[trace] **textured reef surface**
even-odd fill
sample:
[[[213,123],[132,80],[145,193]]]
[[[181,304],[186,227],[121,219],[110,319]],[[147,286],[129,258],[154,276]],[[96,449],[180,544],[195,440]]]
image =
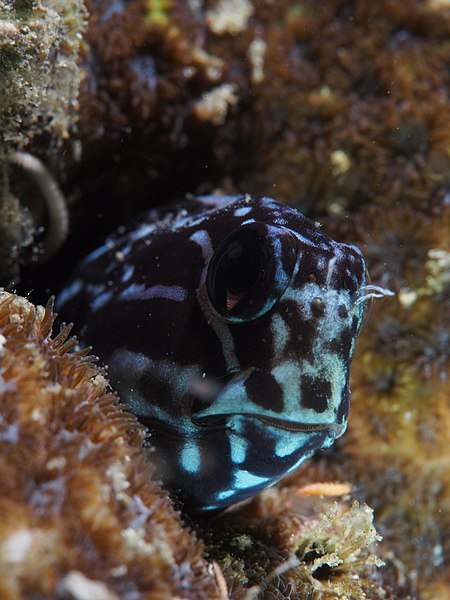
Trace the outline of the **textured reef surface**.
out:
[[[450,6],[447,0],[301,0],[92,0],[72,2],[0,1],[0,281],[45,305],[49,293],[58,291],[74,265],[112,229],[124,225],[140,211],[192,193],[251,193],[275,196],[321,222],[331,237],[361,246],[373,283],[396,291],[395,298],[376,303],[357,345],[352,372],[352,406],[347,435],[287,481],[244,506],[211,520],[183,525],[164,492],[149,480],[139,451],[139,427],[109,400],[97,397],[88,383],[73,383],[77,400],[57,388],[69,361],[83,363],[81,377],[96,378],[91,363],[48,338],[50,317],[17,297],[4,296],[1,308],[0,403],[2,407],[2,481],[10,482],[1,514],[16,515],[0,522],[2,584],[10,598],[38,597],[91,597],[85,587],[97,581],[99,598],[146,597],[351,598],[442,599],[450,596],[450,450],[450,153]],[[39,265],[49,219],[48,186],[35,186],[34,175],[14,161],[16,151],[29,152],[44,163],[68,199],[71,227],[65,246],[47,264]],[[84,415],[86,430],[76,416],[76,439],[83,434],[95,445],[104,430],[104,442],[89,450],[90,463],[75,462],[75,446],[62,457],[57,426],[66,413]],[[323,482],[346,483],[336,502],[306,495],[309,484]],[[3,368],[10,352],[22,355],[11,390]],[[122,536],[148,510],[159,517],[146,516],[135,545]],[[35,366],[44,358],[33,336],[41,336],[51,384]],[[59,496],[62,475],[75,481],[72,496]],[[147,509],[127,503],[128,489],[136,490]],[[376,546],[371,513],[365,503],[374,509],[374,524],[383,541]],[[162,589],[150,589],[146,573],[153,573]],[[118,478],[108,473],[105,464],[118,465]],[[8,542],[19,534],[15,554]],[[334,493],[333,487],[321,486],[319,492]],[[72,548],[63,557],[54,548]],[[130,466],[123,456],[137,457]],[[73,536],[66,539],[66,522]],[[84,469],[98,470],[92,478]]]
[[[124,410],[110,390],[102,371],[85,351],[72,352],[77,340],[68,338],[69,328],[63,328],[57,336],[50,335],[54,318],[51,305],[36,308],[24,298],[0,291],[0,475],[2,483],[2,496],[0,500],[0,597],[7,600],[25,597],[91,598],[114,599],[132,597],[167,598],[185,595],[184,589],[191,590],[190,598],[206,598],[214,597],[215,585],[202,556],[202,545],[184,528],[167,495],[155,480],[153,470],[145,461],[141,445],[143,431],[133,416]]]
[[[63,176],[64,168],[58,159],[62,141],[70,139],[78,112],[77,100],[81,75],[77,62],[83,33],[86,27],[87,11],[81,0],[47,0],[42,3],[38,0],[0,0],[0,7],[0,213],[0,278],[3,283],[10,283],[18,278],[20,264],[37,259],[34,244],[40,239],[40,230],[45,223],[40,195],[28,187],[15,187],[15,181],[24,177],[20,169],[14,168],[13,154],[31,146],[45,155],[49,164],[59,176]]]

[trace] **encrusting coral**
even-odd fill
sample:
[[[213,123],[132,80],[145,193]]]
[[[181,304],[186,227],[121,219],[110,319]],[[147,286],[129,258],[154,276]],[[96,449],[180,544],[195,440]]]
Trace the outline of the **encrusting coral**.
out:
[[[58,138],[67,138],[77,116],[77,98],[81,74],[77,62],[83,32],[86,26],[87,11],[82,1],[76,0],[65,1],[59,0],[23,0],[1,0],[0,5],[0,30],[2,42],[0,46],[0,63],[2,76],[0,94],[0,114],[1,144],[14,144],[16,149],[24,148],[34,136],[40,137],[45,132],[55,133]]]
[[[0,597],[5,600],[34,597],[116,600],[120,598],[214,598],[216,594],[215,580],[202,556],[202,546],[184,526],[166,494],[155,480],[141,448],[142,431],[135,418],[120,405],[116,396],[110,392],[102,371],[85,351],[73,351],[77,340],[68,337],[69,329],[65,326],[57,336],[50,335],[54,317],[50,306],[36,308],[24,298],[1,291],[0,296],[0,476],[2,493],[0,499]]]
[[[19,264],[35,260],[36,250],[32,245],[39,236],[39,229],[47,223],[39,193],[28,185],[28,176],[10,160],[15,153],[31,146],[34,151],[50,162],[60,175],[65,170],[58,158],[62,145],[73,133],[78,114],[78,94],[81,75],[78,60],[83,34],[87,24],[87,12],[83,0],[0,0],[0,166],[0,279],[3,284],[17,282],[19,275]]]
[[[90,196],[100,191],[99,186],[125,210],[130,203],[157,202],[162,193],[174,196],[187,187],[209,189],[219,186],[255,193],[275,189],[277,196],[317,214],[344,214],[372,201],[382,196],[391,203],[404,198],[425,209],[430,198],[437,204],[442,197],[442,186],[448,185],[450,121],[448,111],[450,7],[422,0],[368,2],[335,0],[325,2],[281,0],[277,2],[219,1],[194,2],[137,0],[111,3],[101,0],[89,0],[90,22],[86,39],[89,50],[82,65],[86,75],[80,88],[80,134],[85,154],[81,184]],[[91,164],[91,152],[96,152],[97,161]],[[110,165],[121,163],[119,172]]]

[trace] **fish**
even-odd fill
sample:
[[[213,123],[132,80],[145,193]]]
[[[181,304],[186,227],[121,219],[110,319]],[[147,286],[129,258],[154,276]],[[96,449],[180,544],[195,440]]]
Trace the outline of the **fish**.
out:
[[[320,449],[330,447],[346,430],[350,404],[349,372],[354,349],[370,287],[366,283],[366,264],[362,253],[354,244],[335,242],[324,233],[318,223],[269,197],[244,194],[233,196],[192,196],[176,204],[151,210],[115,234],[83,260],[59,296],[56,307],[60,315],[75,322],[80,343],[90,345],[107,367],[111,384],[148,432],[145,444],[165,486],[176,491],[186,509],[195,512],[217,511],[249,498],[286,477]]]

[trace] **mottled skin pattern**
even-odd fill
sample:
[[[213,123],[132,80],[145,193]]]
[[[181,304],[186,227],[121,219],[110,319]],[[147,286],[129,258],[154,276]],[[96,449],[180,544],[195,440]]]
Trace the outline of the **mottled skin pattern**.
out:
[[[148,430],[153,456],[167,485],[180,489],[186,504],[197,511],[222,508],[253,495],[283,478],[319,449],[328,447],[345,431],[349,409],[349,367],[363,312],[363,302],[358,302],[365,287],[365,262],[355,246],[334,242],[302,214],[269,198],[248,196],[222,197],[196,197],[175,208],[151,212],[126,233],[114,237],[83,261],[70,285],[61,293],[57,308],[65,320],[72,319],[81,326],[79,333],[82,343],[91,344],[109,368],[111,382]]]

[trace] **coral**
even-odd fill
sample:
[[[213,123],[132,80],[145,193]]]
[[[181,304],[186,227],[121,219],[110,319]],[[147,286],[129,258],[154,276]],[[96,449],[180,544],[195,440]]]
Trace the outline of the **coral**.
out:
[[[312,504],[295,498],[293,494],[281,494],[275,489],[264,492],[248,506],[225,514],[216,521],[203,535],[211,537],[211,553],[221,566],[227,579],[230,598],[309,598],[313,600],[329,600],[340,598],[358,600],[383,597],[383,590],[371,581],[376,567],[382,566],[383,562],[369,552],[380,538],[373,527],[373,515],[371,509],[357,503],[320,501]]]
[[[19,267],[23,252],[32,245],[34,237],[34,228],[31,216],[27,210],[22,208],[17,197],[10,193],[5,174],[3,172],[4,178],[0,173],[0,280],[4,285],[19,279]]]
[[[65,326],[57,336],[50,336],[53,319],[51,305],[36,308],[24,298],[3,292],[0,296],[0,478],[3,484],[0,504],[0,595],[4,600],[38,597],[116,600],[120,598],[214,598],[216,594],[215,582],[202,555],[202,546],[182,524],[169,499],[154,479],[141,447],[143,431],[110,390],[102,371],[85,351],[73,351],[77,340],[67,337],[69,328]]]
[[[64,1],[60,0],[1,0],[0,5],[0,30],[2,41],[0,48],[0,61],[2,77],[0,96],[0,119],[1,143],[14,145],[16,149],[23,149],[34,136],[48,132],[54,135],[56,141],[68,137],[69,131],[77,117],[77,100],[80,75],[77,60],[87,15],[83,2],[79,0]]]
[[[435,11],[422,2],[409,1],[405,3],[388,1],[372,4],[334,0],[316,7],[315,3],[305,2],[300,9],[292,3],[280,3],[279,20],[272,24],[265,38],[267,49],[264,69],[269,86],[262,84],[254,90],[255,97],[245,117],[254,121],[248,139],[252,149],[250,153],[255,170],[247,170],[239,179],[239,185],[259,189],[273,183],[285,198],[307,208],[314,206],[315,214],[351,210],[380,197],[392,203],[400,199],[424,207],[432,194],[442,194],[441,186],[448,183],[449,156],[446,150],[450,133],[447,107],[449,95],[445,92],[448,69],[448,32],[450,25],[449,10]],[[344,169],[336,168],[334,157],[344,157]],[[259,121],[273,114],[272,122],[262,126]],[[267,18],[262,8],[256,18]]]
[[[391,310],[385,307],[374,310],[367,329],[360,341],[352,376],[352,411],[349,422],[349,430],[334,454],[326,454],[316,463],[307,465],[296,479],[297,484],[306,484],[326,478],[350,480],[356,487],[358,498],[369,503],[375,510],[377,524],[390,550],[403,567],[404,576],[412,580],[418,574],[418,587],[423,598],[440,598],[445,596],[436,589],[448,589],[446,578],[450,548],[450,481],[448,468],[450,435],[449,379],[450,375],[448,333],[450,329],[449,315],[448,288],[434,298],[428,294],[415,300],[408,310],[397,300]],[[424,560],[425,547],[429,558]],[[409,540],[421,540],[416,545]]]
[[[36,253],[32,246],[39,234],[39,230],[46,222],[40,211],[42,203],[39,195],[28,187],[23,188],[24,173],[14,170],[9,160],[13,153],[30,146],[35,147],[43,157],[56,156],[56,151],[73,131],[78,115],[77,99],[81,73],[77,63],[80,51],[82,35],[86,26],[87,13],[82,0],[24,0],[1,0],[0,5],[0,162],[2,166],[0,177],[0,252],[1,259],[0,280],[3,285],[16,283],[19,278],[19,264],[32,261]]]
[[[97,199],[96,206],[103,210],[106,221],[103,231],[107,231],[115,217],[133,214],[158,194],[164,194],[164,187],[180,190],[186,180],[199,182],[205,175],[205,163],[208,159],[209,145],[203,143],[225,118],[235,105],[234,88],[222,80],[223,65],[219,59],[206,53],[201,41],[205,27],[186,2],[150,2],[146,0],[119,1],[89,0],[87,6],[91,15],[86,40],[88,51],[83,62],[84,76],[80,90],[80,139],[83,150],[83,159],[74,176],[83,193]],[[83,208],[82,220],[90,209],[91,205]],[[120,163],[120,169],[110,168]]]
[[[374,205],[391,208],[398,202],[426,214],[429,209],[440,211],[448,188],[450,123],[448,113],[450,8],[445,3],[389,0],[373,3],[328,0],[317,7],[316,3],[224,1],[193,2],[140,0],[125,1],[88,0],[89,26],[85,36],[79,102],[80,128],[74,139],[82,150],[80,162],[48,152],[68,180],[67,188],[77,187],[80,200],[72,214],[74,240],[79,228],[98,239],[141,209],[189,191],[207,191],[219,187],[229,191],[271,193],[298,206],[304,212],[339,224],[342,229],[353,222],[352,214]],[[47,124],[39,118],[35,129],[41,130],[59,123],[57,130],[67,132],[80,75],[73,63],[79,52],[75,37],[67,50],[71,90],[61,90],[59,75],[46,97],[71,98],[58,117],[51,106],[42,109],[53,116]],[[40,19],[34,16],[37,40],[52,30],[55,45],[60,40],[53,24],[57,0]],[[39,85],[30,79],[31,93],[39,94],[56,66],[21,69],[39,79]],[[83,8],[76,3],[72,32],[83,29]],[[67,253],[71,257],[75,248],[80,258],[86,247],[74,243]],[[16,77],[8,77],[20,90],[21,70],[16,68]],[[18,27],[10,16],[4,18],[5,28]],[[63,12],[58,26],[67,27],[68,13]],[[40,3],[34,2],[32,15],[40,15]],[[29,136],[24,126],[20,136]]]
[[[218,35],[229,34],[235,35],[245,30],[248,24],[248,20],[255,10],[252,4],[249,0],[221,0],[214,7],[207,11],[205,15],[207,26],[213,33]]]
[[[88,35],[89,50],[81,93],[83,144],[88,160],[93,149],[102,158],[95,175],[84,171],[86,190],[95,193],[99,173],[108,189],[118,201],[131,192],[150,200],[162,190],[172,195],[180,189],[229,185],[235,190],[263,193],[275,186],[278,196],[318,214],[340,213],[372,202],[373,198],[385,198],[392,204],[401,197],[423,208],[432,194],[442,200],[442,185],[448,185],[450,123],[447,109],[450,8],[417,0],[376,2],[329,0],[318,7],[315,2],[253,2],[229,0],[202,3],[170,2],[117,2],[111,7],[103,0],[90,0],[91,17]],[[193,110],[201,97],[225,86],[234,90],[235,104],[224,119],[206,122]],[[118,160],[123,164],[122,179],[106,171]]]

